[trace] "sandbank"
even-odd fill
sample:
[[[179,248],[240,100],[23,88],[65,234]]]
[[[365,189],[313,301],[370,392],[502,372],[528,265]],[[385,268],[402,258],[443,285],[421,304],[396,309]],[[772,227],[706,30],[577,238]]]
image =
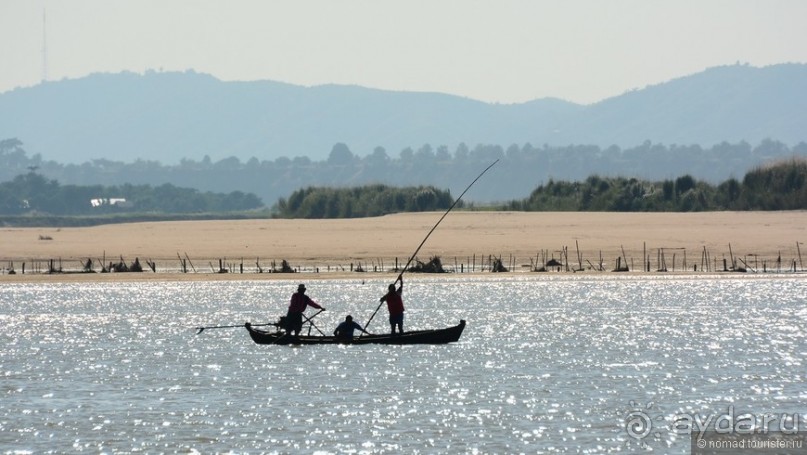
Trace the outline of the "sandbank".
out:
[[[0,228],[0,264],[2,281],[42,279],[101,280],[132,279],[180,279],[295,278],[290,274],[258,273],[259,265],[265,273],[285,260],[300,273],[328,277],[354,273],[359,266],[367,272],[389,273],[397,265],[404,265],[444,212],[397,214],[371,218],[327,220],[276,219],[129,223],[77,228]],[[583,271],[613,270],[619,257],[633,270],[643,270],[643,257],[650,260],[651,272],[664,265],[668,271],[714,270],[723,266],[723,260],[758,271],[801,269],[803,242],[807,241],[807,211],[670,213],[540,212],[472,212],[458,211],[449,213],[422,247],[416,258],[424,262],[437,255],[446,267],[456,271],[483,273],[490,258],[499,257],[512,272],[528,272],[552,257]],[[130,263],[137,257],[147,271],[142,273],[45,274],[51,261],[65,272],[79,271],[89,258],[98,272],[103,264],[122,261]],[[191,273],[179,272],[183,257]],[[150,260],[158,267],[155,274],[145,264]],[[220,264],[232,273],[217,273]]]

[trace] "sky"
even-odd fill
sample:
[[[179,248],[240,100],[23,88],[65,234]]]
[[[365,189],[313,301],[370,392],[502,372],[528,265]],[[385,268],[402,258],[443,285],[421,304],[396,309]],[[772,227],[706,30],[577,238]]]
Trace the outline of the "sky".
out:
[[[194,70],[227,81],[273,80],[304,86],[343,84],[398,91],[446,93],[492,103],[519,103],[550,96],[586,105],[630,91],[696,73],[711,67],[740,63],[761,66],[788,62],[807,63],[807,0],[287,0],[0,0],[0,93],[50,80],[73,79],[96,73]]]

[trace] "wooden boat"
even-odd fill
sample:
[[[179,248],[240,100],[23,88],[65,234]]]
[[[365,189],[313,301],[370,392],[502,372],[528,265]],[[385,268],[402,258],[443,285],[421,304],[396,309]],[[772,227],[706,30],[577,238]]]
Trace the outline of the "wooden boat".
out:
[[[458,341],[466,324],[465,320],[461,320],[459,324],[455,326],[441,329],[404,332],[403,334],[379,334],[356,336],[350,341],[332,336],[302,335],[298,336],[288,335],[281,330],[267,331],[254,328],[250,323],[245,323],[245,327],[256,344],[300,345],[323,344],[392,344],[397,345],[420,344],[445,344]]]

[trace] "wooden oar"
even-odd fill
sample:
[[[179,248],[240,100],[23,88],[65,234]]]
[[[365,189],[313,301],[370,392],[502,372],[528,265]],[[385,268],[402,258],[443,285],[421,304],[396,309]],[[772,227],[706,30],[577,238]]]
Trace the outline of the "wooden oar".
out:
[[[441,222],[456,205],[470,188],[492,167],[500,161],[497,159],[478,175],[466,188],[448,209],[431,229],[412,255],[409,259],[404,267],[399,274],[395,281],[396,282],[402,278],[402,276],[427,240]],[[382,300],[364,327],[365,331],[383,304]]]
[[[320,310],[310,317],[310,318],[305,316],[305,314],[302,315],[305,320],[312,326],[318,330],[324,337],[325,335],[316,325],[315,326],[311,320],[324,310]],[[291,336],[290,332],[287,331],[287,332],[277,338],[272,344],[277,344],[280,340]],[[309,329],[309,336],[310,334],[310,327]]]
[[[305,316],[305,314],[302,314],[303,317],[308,323],[319,331],[321,335],[325,336],[325,332],[324,334],[311,320],[312,319],[322,312],[324,310],[320,310],[310,317],[310,318]],[[310,333],[310,328],[309,330],[309,335]]]

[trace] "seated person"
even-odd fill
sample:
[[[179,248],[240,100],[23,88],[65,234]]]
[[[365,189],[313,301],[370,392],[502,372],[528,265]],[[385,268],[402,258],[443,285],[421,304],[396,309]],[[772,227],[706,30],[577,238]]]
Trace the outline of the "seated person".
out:
[[[352,315],[348,315],[342,323],[340,323],[334,331],[334,335],[341,340],[350,341],[353,339],[354,330],[357,329],[366,334],[370,333],[363,329],[360,325],[353,321]]]

